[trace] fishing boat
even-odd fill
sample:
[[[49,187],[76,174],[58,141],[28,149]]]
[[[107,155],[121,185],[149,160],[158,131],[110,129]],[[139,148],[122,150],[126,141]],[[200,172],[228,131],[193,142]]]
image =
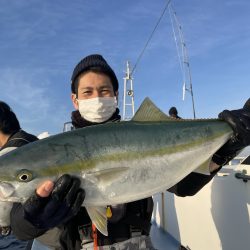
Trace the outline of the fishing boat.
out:
[[[249,249],[250,243],[250,151],[250,147],[247,148],[227,165],[222,168],[209,184],[208,184],[194,196],[190,197],[178,197],[168,192],[161,193],[154,196],[154,211],[152,219],[154,225],[152,233],[152,238],[155,245],[159,244],[159,249],[180,249],[203,250],[244,250]],[[184,248],[178,248],[182,244]]]

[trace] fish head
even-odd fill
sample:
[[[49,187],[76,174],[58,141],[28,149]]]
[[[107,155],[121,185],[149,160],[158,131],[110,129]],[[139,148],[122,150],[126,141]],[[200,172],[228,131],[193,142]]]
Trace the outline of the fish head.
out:
[[[71,173],[77,173],[78,168],[81,164],[81,158],[79,161],[78,152],[74,152],[74,146],[75,140],[70,137],[71,141],[67,141],[68,136],[67,132],[62,134],[36,141],[15,149],[12,151],[0,156],[0,192],[2,188],[2,194],[0,194],[0,200],[10,200],[12,199],[16,201],[26,199],[37,187],[40,184],[45,180],[49,180],[54,181],[64,174]],[[78,159],[79,164],[78,165],[74,163],[75,159]],[[78,137],[79,141],[82,137]]]
[[[14,172],[5,176],[1,175],[0,180],[0,201],[15,202],[23,202],[29,198],[34,192],[37,187],[45,180],[50,179],[47,177],[39,178],[35,173],[35,171],[31,171],[27,169],[21,169],[17,171],[12,171]]]
[[[23,154],[19,154],[21,148],[18,148],[0,157],[0,201],[17,202],[23,202],[32,195],[37,187],[45,180],[50,180],[54,181],[55,177],[53,178],[49,172],[42,172],[42,167],[38,167],[42,164],[38,162],[37,163],[26,158],[28,160],[24,160]]]

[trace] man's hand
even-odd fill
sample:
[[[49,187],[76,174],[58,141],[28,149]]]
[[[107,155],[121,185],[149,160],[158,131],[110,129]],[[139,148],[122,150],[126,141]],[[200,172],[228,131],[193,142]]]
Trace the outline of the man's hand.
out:
[[[37,188],[36,193],[38,196],[46,198],[44,197],[48,197],[51,193],[53,189],[54,185],[55,184],[51,181],[46,181],[43,183]]]
[[[65,223],[70,219],[77,214],[84,200],[85,196],[84,190],[80,188],[80,181],[78,178],[72,177],[68,175],[64,175],[59,178],[55,184],[50,181],[45,181],[41,186],[37,188],[36,193],[25,202],[23,206],[24,214],[24,218],[36,227],[40,229],[49,229]]]
[[[214,155],[212,159],[216,164],[222,166],[226,164],[231,160],[245,147],[249,145],[250,145],[250,99],[248,99],[243,108],[238,110],[233,110],[231,111],[225,110],[219,114],[219,118],[227,122],[232,128],[234,132],[233,136],[229,139],[227,143],[222,146]]]

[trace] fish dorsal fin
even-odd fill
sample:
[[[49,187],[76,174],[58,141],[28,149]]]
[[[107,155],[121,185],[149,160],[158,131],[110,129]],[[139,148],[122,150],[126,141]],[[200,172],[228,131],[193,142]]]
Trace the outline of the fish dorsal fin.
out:
[[[166,121],[173,120],[172,118],[168,116],[163,112],[147,97],[146,97],[139,108],[136,113],[132,119],[132,121]]]
[[[96,227],[103,235],[108,236],[107,224],[106,207],[86,207],[86,209],[90,218],[92,222]]]
[[[244,105],[243,109],[247,111],[250,111],[250,98],[249,98]]]

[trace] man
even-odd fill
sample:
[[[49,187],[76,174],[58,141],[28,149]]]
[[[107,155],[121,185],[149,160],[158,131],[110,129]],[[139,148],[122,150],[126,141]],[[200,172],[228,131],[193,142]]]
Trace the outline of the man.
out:
[[[178,112],[176,108],[177,107],[171,107],[169,110],[169,115],[172,117],[177,119],[181,119],[182,118],[178,116]]]
[[[153,207],[153,202],[151,197],[142,200],[110,207],[107,208],[108,226],[108,236],[105,236],[95,229],[84,207],[80,207],[85,195],[84,190],[79,188],[80,184],[78,179],[65,174],[55,183],[47,181],[37,188],[36,192],[24,205],[16,204],[12,210],[11,217],[12,229],[19,239],[36,239],[53,249],[65,249],[69,250],[88,249],[154,249],[151,243],[149,235],[151,218]],[[90,55],[81,60],[74,69],[71,80],[72,100],[74,106],[76,110],[72,114],[72,123],[76,129],[97,124],[108,122],[118,122],[120,119],[119,111],[117,107],[118,89],[118,81],[114,72],[101,55]],[[233,127],[235,134],[233,138],[216,153],[214,160],[210,165],[210,175],[204,175],[197,173],[192,173],[169,190],[180,196],[193,195],[199,191],[203,186],[211,180],[220,167],[234,157],[239,150],[250,144],[250,113],[248,110],[249,99],[246,109],[231,111],[225,111],[220,114],[220,117],[229,123]]]
[[[20,147],[30,142],[37,140],[38,139],[34,136],[25,132],[25,131],[21,130],[19,122],[15,114],[7,104],[1,101],[0,102],[0,156],[18,147]],[[21,241],[16,239],[10,232],[11,230],[9,226],[4,225],[4,226],[0,225],[0,249],[25,249],[27,245],[28,241]],[[7,205],[4,201],[0,206],[0,209],[3,209],[10,205],[11,207],[11,203]]]

